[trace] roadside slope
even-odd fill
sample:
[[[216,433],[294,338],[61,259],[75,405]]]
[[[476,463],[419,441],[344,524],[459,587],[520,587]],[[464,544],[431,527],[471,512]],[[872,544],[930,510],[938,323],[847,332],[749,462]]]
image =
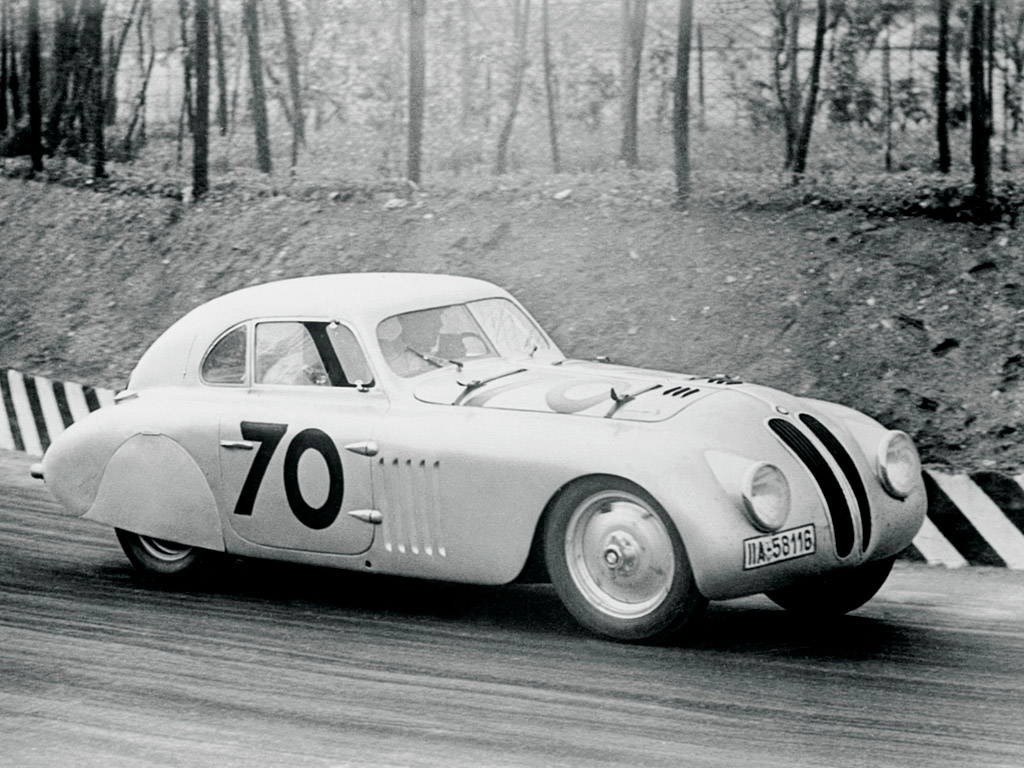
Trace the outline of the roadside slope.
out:
[[[555,198],[566,180],[521,180],[481,191],[444,190],[418,194],[400,207],[387,207],[391,194],[337,195],[316,188],[284,195],[226,194],[192,207],[163,195],[115,194],[0,178],[0,366],[115,389],[122,386],[140,353],[173,319],[213,296],[243,286],[289,276],[342,271],[394,270],[457,273],[489,279],[515,292],[571,356],[608,355],[617,361],[699,373],[729,373],[794,392],[844,402],[914,435],[927,462],[956,470],[999,469],[1016,474],[1024,464],[1020,312],[1024,312],[1023,240],[1017,232],[909,219],[896,222],[807,209],[785,212],[732,209],[708,203],[682,215],[644,189],[645,178],[626,188],[595,177],[572,181],[572,193]]]

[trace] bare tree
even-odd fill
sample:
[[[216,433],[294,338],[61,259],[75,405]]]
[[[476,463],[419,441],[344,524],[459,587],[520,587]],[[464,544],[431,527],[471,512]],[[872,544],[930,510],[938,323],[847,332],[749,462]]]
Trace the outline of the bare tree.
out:
[[[936,52],[937,65],[936,74],[936,136],[938,148],[938,170],[943,173],[949,173],[951,165],[951,158],[949,138],[949,115],[948,98],[950,76],[949,71],[949,47],[951,0],[938,0],[938,36]]]
[[[418,185],[421,180],[422,143],[425,101],[425,81],[426,59],[425,28],[426,0],[411,0],[409,8],[409,106],[408,129],[408,165],[407,178]]]
[[[549,136],[552,158],[552,165],[554,173],[561,173],[561,166],[558,137],[557,100],[555,77],[551,54],[549,6],[549,0],[542,0],[542,57],[548,121]]]
[[[817,0],[817,18],[811,67],[808,77],[808,94],[805,102],[803,119],[799,129],[793,163],[793,174],[794,182],[798,182],[805,171],[814,119],[817,106],[817,99],[820,83],[820,76],[824,47],[824,41],[827,23],[827,0]]]
[[[71,136],[76,107],[71,91],[73,74],[80,82],[89,65],[79,61],[79,50],[80,34],[76,0],[61,0],[54,26],[52,63],[44,138],[51,151],[57,150],[63,138]],[[72,102],[68,109],[69,98]]]
[[[638,138],[638,118],[640,79],[644,38],[646,28],[647,0],[622,0],[622,22],[623,44],[622,72],[623,84],[622,107],[622,138],[620,157],[628,167],[637,167],[639,163]]]
[[[82,37],[87,67],[85,97],[87,103],[84,113],[88,127],[87,132],[90,140],[93,176],[99,178],[106,176],[106,159],[104,129],[105,121],[103,57],[104,48],[102,31],[104,10],[104,0],[83,0],[82,9]]]
[[[209,16],[209,0],[195,0],[194,17],[194,37],[196,80],[196,97],[193,142],[193,195],[196,200],[205,195],[209,188],[208,154],[210,75]]]
[[[228,131],[227,82],[222,23],[220,9],[220,0],[212,0],[211,8],[213,23],[213,32],[216,56],[217,103],[216,116],[219,131],[221,136],[226,136]]]
[[[30,153],[33,173],[43,172],[42,119],[41,88],[42,90],[40,24],[38,0],[28,0],[27,13],[28,41],[27,47],[29,74],[29,131]]]
[[[7,134],[9,126],[8,94],[9,84],[9,72],[8,68],[9,50],[9,22],[10,0],[0,0],[0,138]]]
[[[986,89],[985,64],[987,17],[985,0],[971,0],[969,66],[971,90],[971,155],[974,185],[973,203],[976,217],[983,219],[988,218],[990,211],[991,177],[989,101]]]
[[[258,12],[258,0],[243,0],[243,23],[247,39],[249,72],[251,83],[252,114],[256,141],[257,166],[263,173],[271,173],[272,163],[269,139],[269,130],[263,72]]]
[[[471,35],[471,0],[460,0],[460,62],[459,66],[460,76],[460,126],[464,131],[468,127],[470,115],[472,110],[472,102],[474,71],[472,54]]]
[[[530,0],[511,0],[513,16],[513,36],[515,43],[515,60],[513,65],[511,89],[509,99],[509,110],[499,134],[496,156],[495,173],[500,174],[506,173],[508,168],[508,147],[517,114],[525,80],[525,75],[528,65],[527,44],[529,24]]]
[[[135,102],[131,118],[122,143],[122,147],[125,154],[130,156],[137,128],[141,139],[145,137],[145,111],[147,100],[148,88],[154,66],[156,50],[152,9],[152,0],[142,0],[137,27],[137,55],[142,81]],[[145,56],[147,45],[144,30],[148,32],[149,46],[148,61]]]
[[[674,106],[673,111],[673,131],[675,162],[676,188],[675,206],[680,209],[685,208],[688,203],[691,189],[690,181],[689,134],[689,68],[691,52],[693,0],[680,0],[676,57],[677,62],[675,79],[673,87]]]
[[[180,32],[183,55],[182,60],[184,90],[182,110],[183,117],[187,119],[188,132],[194,133],[194,114],[192,85],[193,77],[193,48],[188,36],[189,6],[190,0],[179,0]],[[179,145],[182,138],[182,129],[179,127]]]
[[[296,165],[298,146],[305,143],[305,118],[303,109],[299,69],[299,61],[288,0],[279,0],[279,8],[282,21],[285,42],[287,71],[291,101],[292,126],[293,132],[292,157],[292,165]]]
[[[106,69],[106,82],[104,90],[105,96],[105,124],[109,126],[116,124],[117,100],[117,75],[121,59],[130,29],[134,20],[140,0],[132,0],[132,4],[128,13],[122,22],[116,45],[111,39],[111,46]]]
[[[789,169],[793,167],[796,153],[800,98],[798,61],[799,49],[799,26],[801,6],[800,0],[772,0],[772,11],[775,21],[773,40],[773,82],[781,113],[785,136],[785,153],[784,168]]]
[[[9,74],[8,83],[10,98],[12,123],[17,124],[21,121],[23,113],[23,97],[21,83],[21,78],[19,74],[18,53],[15,36],[12,29],[10,19],[11,6],[8,4],[9,30]]]

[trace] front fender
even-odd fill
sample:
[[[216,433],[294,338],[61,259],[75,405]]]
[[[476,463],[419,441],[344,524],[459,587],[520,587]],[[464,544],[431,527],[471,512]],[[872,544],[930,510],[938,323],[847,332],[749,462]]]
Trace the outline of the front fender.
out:
[[[215,551],[226,550],[215,498],[200,468],[184,448],[167,436],[156,434],[137,434],[120,445],[108,461],[94,501],[83,517],[95,521],[140,534]]]

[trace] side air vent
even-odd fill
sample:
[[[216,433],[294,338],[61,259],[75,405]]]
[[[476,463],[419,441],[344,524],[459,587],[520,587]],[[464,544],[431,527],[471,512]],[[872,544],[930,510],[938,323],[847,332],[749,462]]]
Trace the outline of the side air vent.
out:
[[[854,540],[854,528],[850,509],[843,489],[824,458],[811,441],[794,425],[785,419],[775,419],[769,420],[769,426],[784,443],[791,449],[808,469],[818,485],[824,497],[833,527],[837,556],[846,557],[852,552]]]
[[[859,472],[852,458],[842,444],[827,427],[814,417],[808,414],[802,414],[800,418],[821,442],[831,454],[845,476],[852,489],[858,507],[863,530],[862,549],[866,551],[870,542],[872,526],[870,505],[865,487]]]
[[[699,392],[699,389],[695,388],[680,386],[676,386],[662,391],[663,396],[677,397],[682,398]]]
[[[383,489],[381,533],[385,550],[411,556],[446,557],[447,538],[444,531],[440,490],[441,484],[441,464],[436,461],[379,457],[378,462]]]

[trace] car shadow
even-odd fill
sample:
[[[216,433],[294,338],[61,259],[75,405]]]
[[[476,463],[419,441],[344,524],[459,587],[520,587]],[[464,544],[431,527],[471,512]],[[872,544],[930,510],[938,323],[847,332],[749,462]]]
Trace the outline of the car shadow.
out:
[[[364,573],[270,561],[239,559],[197,584],[169,586],[150,581],[126,565],[104,567],[107,576],[138,591],[139,598],[158,592],[173,603],[176,595],[187,595],[194,609],[197,597],[215,611],[227,601],[259,602],[261,614],[270,611],[283,617],[297,609],[317,616],[319,621],[363,619],[446,623],[461,631],[568,637],[584,641],[603,642],[578,625],[562,605],[551,584],[514,584],[502,586],[479,586]],[[778,609],[765,598],[757,597],[711,604],[683,640],[669,647],[646,651],[670,652],[674,650],[808,658],[867,660],[936,642],[935,633],[923,626],[856,614],[834,617],[806,617]]]

